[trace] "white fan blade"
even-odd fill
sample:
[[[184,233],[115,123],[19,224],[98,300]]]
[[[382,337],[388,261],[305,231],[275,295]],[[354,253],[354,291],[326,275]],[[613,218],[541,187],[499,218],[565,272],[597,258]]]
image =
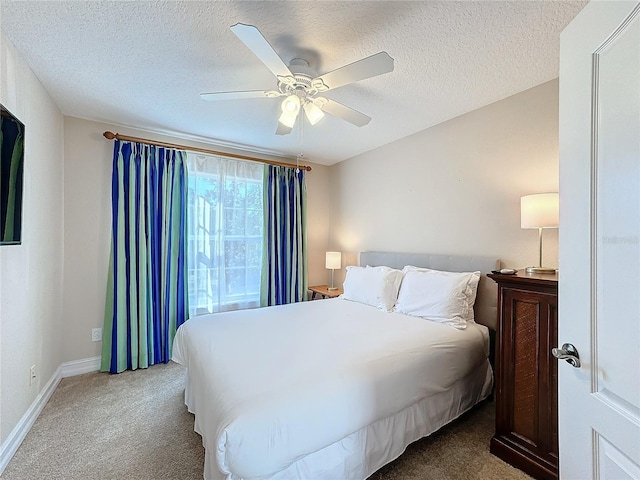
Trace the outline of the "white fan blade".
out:
[[[394,67],[394,59],[385,52],[381,52],[322,75],[312,81],[312,86],[320,91],[324,91],[337,88],[352,83],[393,71]]]
[[[364,114],[342,104],[328,99],[321,108],[325,112],[342,119],[359,127],[366,126],[372,118]]]
[[[201,99],[209,101],[226,100],[248,99],[253,98],[273,98],[280,96],[279,92],[260,90],[255,90],[251,91],[236,91],[224,92],[204,93],[200,94]]]
[[[278,126],[276,131],[276,135],[287,135],[291,133],[292,129],[292,128],[286,126],[279,122],[278,121]]]
[[[247,25],[239,23],[231,27],[232,32],[263,62],[276,77],[291,77],[292,73],[265,38],[255,26]]]

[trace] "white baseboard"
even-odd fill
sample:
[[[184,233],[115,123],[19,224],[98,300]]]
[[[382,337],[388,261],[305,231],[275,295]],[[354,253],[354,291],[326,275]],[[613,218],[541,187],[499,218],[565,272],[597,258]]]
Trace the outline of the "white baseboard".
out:
[[[61,367],[58,368],[42,390],[14,428],[0,448],[0,474],[2,473],[17,450],[58,385],[61,379]]]
[[[98,371],[100,368],[100,361],[101,357],[92,357],[80,360],[67,362],[60,365],[17,424],[6,439],[0,446],[0,476],[6,467],[40,414],[58,385],[62,378]]]
[[[79,360],[66,362],[61,365],[61,377],[65,378],[82,374],[94,372],[100,370],[101,362],[101,356],[92,357]]]

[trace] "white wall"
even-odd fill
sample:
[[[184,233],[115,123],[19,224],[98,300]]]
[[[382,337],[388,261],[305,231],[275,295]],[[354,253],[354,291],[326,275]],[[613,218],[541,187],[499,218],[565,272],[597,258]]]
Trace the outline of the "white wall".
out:
[[[91,341],[91,328],[102,327],[104,312],[111,229],[111,213],[110,206],[113,141],[106,140],[102,134],[107,130],[123,134],[207,148],[221,149],[194,142],[71,117],[65,117],[64,130],[65,164],[65,188],[64,249],[65,253],[64,300],[64,362],[98,356],[101,352],[101,343]],[[326,283],[326,271],[324,267],[324,254],[328,242],[329,222],[329,168],[312,164],[313,170],[307,174],[309,277],[311,283]]]
[[[309,281],[309,285],[326,284],[330,282],[330,271],[325,269],[325,254],[329,243],[330,221],[331,217],[330,206],[331,201],[330,196],[331,175],[329,167],[309,163],[313,166],[313,170],[306,175],[307,195],[307,241]]]
[[[554,80],[335,165],[331,168],[333,217],[331,223],[330,246],[344,252],[345,264],[356,264],[359,251],[374,250],[483,255],[499,257],[505,266],[520,268],[538,264],[538,230],[521,230],[520,225],[520,197],[527,194],[558,191],[558,81]],[[557,229],[544,232],[546,266],[557,267]]]
[[[0,442],[4,442],[61,363],[63,251],[63,116],[28,66],[24,63],[4,34],[0,30],[0,57],[1,77],[0,102],[25,124],[25,150],[22,245],[0,246]],[[37,377],[35,383],[30,386],[29,369],[36,364]]]

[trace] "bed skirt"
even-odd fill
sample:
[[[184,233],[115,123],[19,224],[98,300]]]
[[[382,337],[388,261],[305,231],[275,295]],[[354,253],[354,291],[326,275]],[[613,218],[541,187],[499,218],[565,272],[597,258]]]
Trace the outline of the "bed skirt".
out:
[[[322,449],[302,457],[283,470],[270,477],[263,477],[271,480],[308,480],[319,479],[363,480],[401,455],[409,444],[436,431],[457,418],[490,395],[493,385],[493,372],[490,364],[487,360],[467,376],[459,380],[448,390],[426,397],[391,416],[379,420]],[[219,471],[216,465],[216,453],[205,450],[205,461],[204,476],[205,480],[243,480],[232,474],[226,475]],[[190,412],[195,413],[192,409],[190,389],[188,383],[185,390],[185,402]],[[195,431],[201,435],[196,416]]]

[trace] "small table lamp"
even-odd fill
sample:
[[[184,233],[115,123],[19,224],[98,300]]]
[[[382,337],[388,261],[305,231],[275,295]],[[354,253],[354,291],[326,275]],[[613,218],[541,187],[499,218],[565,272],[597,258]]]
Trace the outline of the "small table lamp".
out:
[[[543,253],[542,232],[544,228],[559,228],[559,193],[544,193],[542,194],[534,194],[521,197],[521,228],[526,229],[533,228],[537,228],[539,233],[539,259],[538,266],[525,268],[527,273],[536,273],[551,274],[556,272],[555,269],[542,266]]]
[[[331,286],[327,289],[331,291],[337,290],[337,287],[334,287],[334,269],[341,269],[341,252],[326,252],[326,257],[325,266],[327,269],[331,269]]]

